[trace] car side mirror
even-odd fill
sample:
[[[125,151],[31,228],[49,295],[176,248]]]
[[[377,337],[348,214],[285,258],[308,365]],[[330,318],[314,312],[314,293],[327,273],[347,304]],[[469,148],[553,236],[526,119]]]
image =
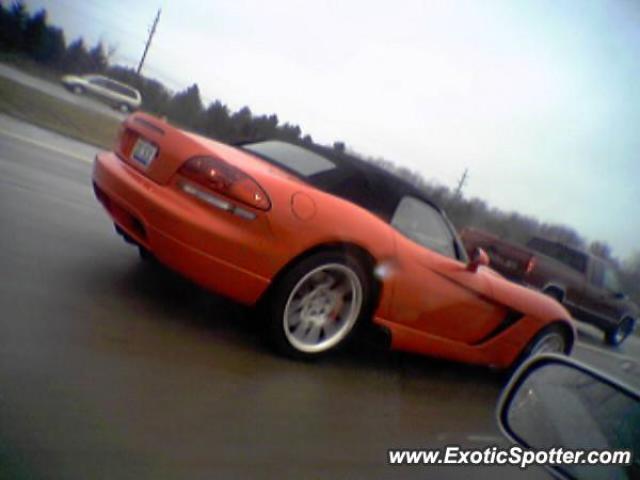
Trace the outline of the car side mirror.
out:
[[[476,272],[480,266],[489,266],[490,260],[488,255],[481,247],[476,247],[473,252],[469,261],[467,265],[467,270],[471,272]]]
[[[636,478],[640,470],[640,456],[633,454],[640,444],[640,394],[628,387],[593,369],[565,356],[544,354],[534,357],[516,372],[501,395],[497,412],[499,425],[503,433],[512,441],[527,449],[538,450],[551,450],[559,448],[574,455],[583,450],[584,461],[569,464],[570,460],[558,460],[545,467],[561,478]],[[589,465],[589,453],[597,450],[610,452],[614,455],[625,455],[623,464],[611,464]]]

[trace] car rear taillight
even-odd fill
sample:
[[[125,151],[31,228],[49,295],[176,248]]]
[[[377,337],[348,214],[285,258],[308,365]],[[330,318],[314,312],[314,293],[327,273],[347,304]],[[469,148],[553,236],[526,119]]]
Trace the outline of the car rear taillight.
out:
[[[525,274],[529,274],[532,272],[535,267],[536,263],[536,261],[535,257],[532,256],[528,261],[525,270]]]
[[[209,157],[194,157],[183,164],[179,171],[181,175],[206,188],[249,206],[266,211],[271,207],[270,200],[266,193],[255,180],[237,168],[220,159]]]

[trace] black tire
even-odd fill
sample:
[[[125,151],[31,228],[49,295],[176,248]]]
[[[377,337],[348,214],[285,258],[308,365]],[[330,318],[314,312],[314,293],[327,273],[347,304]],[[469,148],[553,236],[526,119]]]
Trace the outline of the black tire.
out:
[[[522,351],[518,357],[513,363],[509,369],[510,374],[514,373],[517,368],[533,355],[539,354],[544,352],[537,351],[539,346],[545,339],[553,336],[561,338],[563,342],[561,351],[555,353],[563,353],[569,356],[573,345],[565,330],[560,325],[552,324],[542,329],[533,337]]]
[[[371,274],[357,258],[339,251],[323,251],[303,259],[288,270],[277,280],[264,303],[263,310],[266,314],[266,334],[271,344],[279,353],[295,359],[310,360],[320,358],[345,346],[353,336],[356,330],[371,313],[372,287]],[[320,307],[315,307],[316,301],[325,301],[324,294],[317,293],[320,285],[303,295],[304,287],[311,286],[316,278],[332,278],[333,273],[337,277],[344,275],[344,282],[352,291],[339,300],[334,299],[333,306],[320,302]],[[296,338],[305,334],[297,332],[300,328],[308,333],[313,329],[319,332],[318,345],[304,344],[305,339]],[[334,312],[337,305],[348,308],[347,314],[338,320],[338,314]],[[296,304],[301,305],[298,322],[293,325],[297,308]],[[324,321],[321,326],[316,324],[306,327],[317,321]],[[336,331],[327,333],[330,329],[335,325]],[[298,295],[303,296],[302,300],[296,300]],[[332,294],[339,297],[341,293]],[[313,307],[321,309],[313,311]],[[351,295],[349,300],[343,300]],[[325,290],[332,291],[329,287]],[[324,315],[324,320],[319,320]]]
[[[612,346],[618,346],[622,344],[630,334],[633,330],[635,321],[630,317],[624,317],[617,326],[605,332],[605,342]]]

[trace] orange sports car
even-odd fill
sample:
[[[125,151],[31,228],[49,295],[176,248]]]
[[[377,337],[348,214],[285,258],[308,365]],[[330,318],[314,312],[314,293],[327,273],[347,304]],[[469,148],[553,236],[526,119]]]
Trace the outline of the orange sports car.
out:
[[[117,231],[128,241],[138,246],[144,258],[151,256],[204,287],[244,304],[259,306],[269,339],[280,352],[298,358],[316,358],[344,345],[353,335],[375,332],[375,338],[385,340],[391,348],[471,363],[507,368],[532,353],[547,351],[570,353],[576,334],[569,313],[555,300],[506,280],[488,268],[488,255],[478,249],[470,260],[447,216],[416,187],[382,169],[351,156],[314,145],[297,145],[275,140],[232,146],[180,130],[164,121],[139,112],[124,120],[114,152],[104,152],[96,156],[92,180],[96,195],[114,221]]]

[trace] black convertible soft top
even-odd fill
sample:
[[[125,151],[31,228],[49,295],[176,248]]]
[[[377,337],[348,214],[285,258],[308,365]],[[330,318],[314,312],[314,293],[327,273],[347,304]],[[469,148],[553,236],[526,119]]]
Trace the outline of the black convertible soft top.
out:
[[[412,196],[422,200],[431,205],[444,215],[443,211],[419,189],[407,181],[378,166],[349,154],[331,148],[314,145],[299,145],[273,140],[242,145],[241,148],[255,154],[301,178],[306,182],[322,190],[350,201],[382,218],[387,222],[390,222],[398,204],[404,196]]]

